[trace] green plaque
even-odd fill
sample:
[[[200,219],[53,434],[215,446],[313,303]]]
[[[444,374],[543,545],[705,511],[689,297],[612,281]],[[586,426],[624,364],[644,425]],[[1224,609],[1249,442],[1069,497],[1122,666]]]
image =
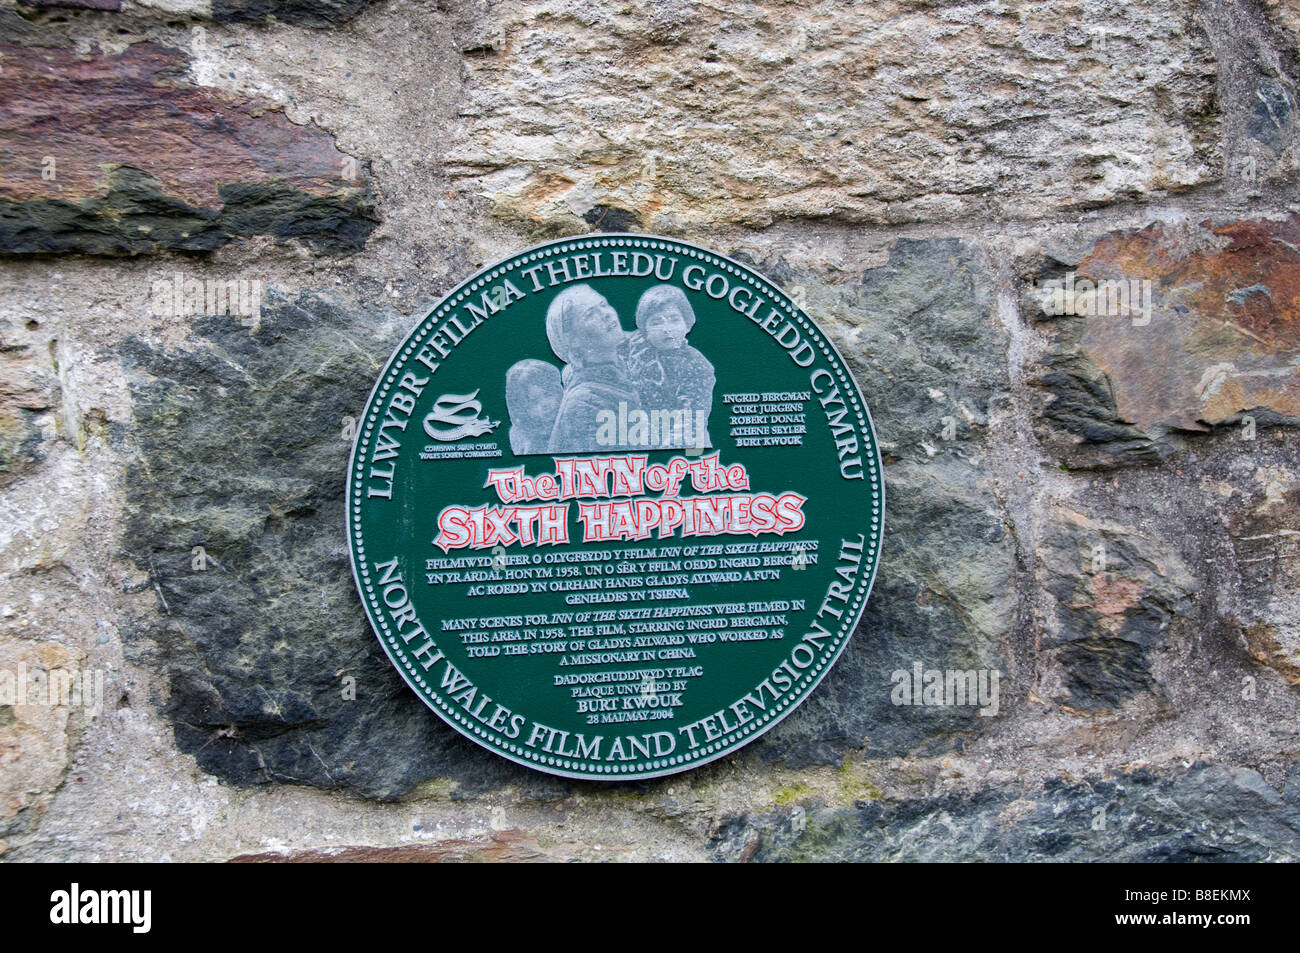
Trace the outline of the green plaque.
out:
[[[454,729],[506,758],[555,775],[601,779],[647,778],[685,770],[732,752],[776,724],[814,690],[852,636],[871,588],[882,539],[884,496],[880,459],[867,408],[845,364],[829,340],[782,291],[738,261],[686,243],[655,236],[602,234],[545,243],[486,268],[449,294],[416,326],[389,360],[366,405],[349,465],[347,527],[354,575],[371,624],[390,659],[413,690]]]

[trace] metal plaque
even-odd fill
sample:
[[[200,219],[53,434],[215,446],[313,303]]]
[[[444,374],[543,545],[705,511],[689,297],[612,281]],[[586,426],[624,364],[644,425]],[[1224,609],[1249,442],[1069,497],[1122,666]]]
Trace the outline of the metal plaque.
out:
[[[409,334],[386,365],[365,407],[349,465],[347,531],[357,588],[382,647],[411,688],[454,729],[506,758],[555,775],[601,779],[648,778],[684,770],[723,757],[769,729],[807,697],[843,650],[864,609],[881,549],[884,503],[881,463],[867,407],[844,362],[829,340],[782,291],[738,261],[680,241],[655,236],[602,234],[549,242],[482,270],[441,301]]]

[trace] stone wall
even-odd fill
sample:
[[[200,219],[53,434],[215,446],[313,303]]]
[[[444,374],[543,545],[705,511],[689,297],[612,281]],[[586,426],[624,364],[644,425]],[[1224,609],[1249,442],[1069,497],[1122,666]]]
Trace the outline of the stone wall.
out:
[[[238,859],[1300,859],[1300,176],[1298,0],[883,0],[877,2],[498,0],[0,0],[0,674],[70,672],[103,679],[98,704],[0,704],[0,856],[7,860]],[[546,237],[597,230],[657,231],[741,257],[784,286],[838,343],[871,406],[886,459],[889,506],[884,562],[860,630],[828,678],[793,716],[731,759],[639,785],[568,782],[513,765],[456,736],[403,685],[368,629],[348,571],[341,519],[348,427],[392,347],[432,302],[479,266]],[[891,673],[914,667],[999,671],[999,711],[895,703]],[[162,304],[183,282],[262,282],[262,308],[240,316]]]

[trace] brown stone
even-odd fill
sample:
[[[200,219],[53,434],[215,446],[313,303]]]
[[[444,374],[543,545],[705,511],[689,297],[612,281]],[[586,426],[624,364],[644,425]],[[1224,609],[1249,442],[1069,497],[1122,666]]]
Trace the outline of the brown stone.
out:
[[[53,642],[4,641],[0,641],[0,669],[14,693],[15,704],[0,706],[0,827],[23,811],[35,808],[39,813],[48,803],[49,795],[62,780],[68,762],[72,709],[67,705],[50,704],[48,695],[49,673],[55,670],[79,672],[81,660],[77,653]],[[34,681],[36,675],[45,675],[44,687]],[[30,676],[20,687],[19,675]]]
[[[81,57],[72,49],[4,47],[0,85],[0,196],[19,200],[37,198],[79,199],[103,193],[109,170],[125,166],[148,172],[160,181],[168,193],[195,207],[215,208],[221,204],[217,188],[224,183],[279,183],[324,196],[343,186],[343,156],[327,134],[291,123],[282,113],[257,103],[232,99],[211,90],[189,87],[184,80],[186,61],[182,52],[143,42],[116,56]],[[46,156],[55,160],[53,181],[41,177]]]
[[[162,247],[209,251],[234,237],[262,234],[306,240],[320,246],[356,250],[377,222],[362,182],[359,162],[340,153],[328,133],[295,124],[267,104],[188,85],[183,53],[151,43],[137,43],[116,56],[82,56],[70,48],[0,45],[0,158],[0,250],[21,253],[75,251],[96,254],[137,254]]]
[[[1234,419],[1240,413],[1264,408],[1289,417],[1300,417],[1300,367],[1294,363],[1300,344],[1300,223],[1295,216],[1281,222],[1247,221],[1189,226],[1190,237],[1180,229],[1158,225],[1105,237],[1078,266],[1079,276],[1094,280],[1126,278],[1151,279],[1155,304],[1150,325],[1134,326],[1132,314],[1089,317],[1082,338],[1083,351],[1112,379],[1119,418],[1144,428],[1159,426],[1195,430]]]
[[[650,230],[816,219],[880,223],[1036,216],[1051,208],[1088,207],[1146,191],[1182,189],[1218,178],[1214,56],[1189,0],[1090,9],[1085,24],[1075,3],[961,5],[903,2],[757,2],[586,4],[576,13],[568,0],[506,0],[492,5],[491,27],[467,42],[468,134],[449,155],[449,172],[489,198],[497,215],[545,229],[575,231],[593,206],[620,209]],[[1096,48],[1088,34],[1109,34],[1112,46]],[[1085,138],[1087,150],[1068,148]]]
[[[1293,423],[1300,419],[1300,217],[1286,219],[1164,224],[1109,234],[1097,241],[1072,270],[1080,282],[1149,282],[1151,311],[1110,306],[1098,295],[1095,305],[1080,296],[1054,324],[1056,341],[1039,380],[1055,395],[1044,415],[1057,431],[1047,436],[1048,446],[1077,466],[1160,458],[1174,448],[1178,432],[1204,431],[1254,415],[1263,423]],[[1050,314],[1052,296],[1044,291],[1036,303]],[[1075,446],[1061,438],[1061,430],[1075,434]]]
[[[44,419],[57,400],[58,382],[42,360],[42,350],[35,340],[34,329],[24,328],[20,322],[11,318],[0,319],[0,487],[7,485],[44,457],[51,434]]]

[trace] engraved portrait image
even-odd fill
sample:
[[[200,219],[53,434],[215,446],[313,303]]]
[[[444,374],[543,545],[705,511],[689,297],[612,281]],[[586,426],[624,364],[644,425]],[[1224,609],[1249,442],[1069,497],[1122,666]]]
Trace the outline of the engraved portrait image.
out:
[[[639,410],[639,399],[620,357],[620,348],[626,335],[616,312],[606,299],[588,285],[580,284],[564,289],[550,304],[546,317],[546,332],[553,351],[565,364],[561,376],[563,392],[548,446],[549,453],[571,453],[627,449],[617,444],[602,447],[597,438],[600,413],[622,405]]]
[[[654,441],[657,445],[679,448],[711,446],[707,432],[708,417],[712,405],[715,376],[712,364],[695,348],[685,341],[696,319],[686,293],[674,285],[661,284],[646,291],[639,300],[636,311],[636,330],[625,343],[625,361],[629,374],[636,383],[643,410],[648,414],[652,425],[657,421],[668,421],[669,442]],[[673,439],[672,428],[679,420],[681,433]]]
[[[561,373],[555,366],[540,360],[528,359],[517,362],[508,369],[506,379],[506,402],[511,423],[509,438],[512,452],[517,455],[542,454],[547,452],[553,427],[563,394]]]
[[[643,449],[703,449],[711,446],[707,430],[715,382],[714,366],[686,339],[697,318],[685,293],[674,285],[660,284],[642,293],[636,308],[634,333],[625,330],[614,307],[587,283],[565,287],[551,302],[546,313],[546,337],[563,370],[538,358],[523,359],[510,367],[505,377],[512,452],[516,455],[609,452]]]

